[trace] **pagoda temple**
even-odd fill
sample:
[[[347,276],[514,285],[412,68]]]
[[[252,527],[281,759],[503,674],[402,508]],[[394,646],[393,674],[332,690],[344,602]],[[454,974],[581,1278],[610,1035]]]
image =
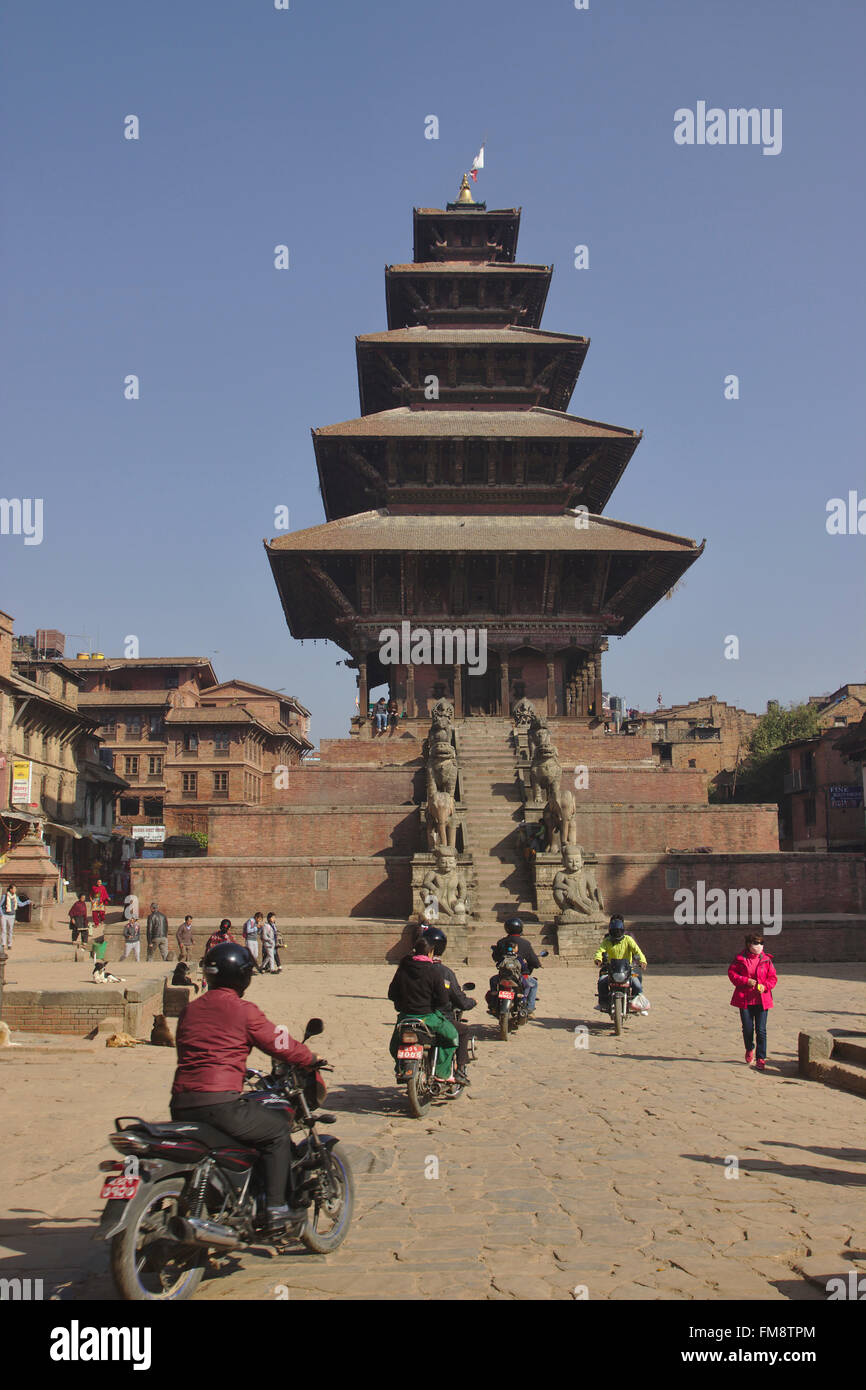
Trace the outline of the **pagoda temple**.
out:
[[[519,911],[556,959],[592,959],[608,911],[624,913],[652,961],[728,961],[742,943],[742,918],[712,927],[674,912],[703,900],[708,884],[731,903],[784,891],[786,958],[859,958],[866,923],[863,855],[780,853],[776,805],[710,803],[707,791],[714,769],[696,741],[673,766],[665,726],[647,718],[610,735],[602,717],[602,660],[609,636],[624,634],[665,595],[703,550],[691,540],[611,519],[604,511],[641,435],[571,413],[568,406],[588,348],[588,339],[540,328],[552,267],[516,262],[519,209],[488,211],[464,180],[457,203],[414,213],[414,261],[386,267],[387,330],[357,338],[360,416],[312,431],[326,523],[272,540],[265,547],[291,634],[337,642],[357,673],[359,710],[347,737],[321,740],[320,757],[264,776],[261,804],[209,808],[207,857],[140,861],[134,866],[135,892],[174,916],[194,902],[200,919],[243,918],[253,903],[272,906],[290,934],[293,961],[396,961],[410,944],[432,894],[449,937],[449,958],[485,966],[497,924]],[[386,683],[401,715],[382,735],[372,729],[367,696]]]
[[[667,593],[703,550],[693,540],[607,518],[602,514],[640,439],[640,433],[567,412],[590,343],[587,338],[540,328],[553,267],[516,262],[520,209],[491,210],[474,201],[465,176],[457,203],[414,211],[414,261],[385,268],[388,329],[356,338],[360,417],[312,431],[326,523],[272,540],[266,550],[292,636],[330,639],[345,651],[358,672],[359,711],[353,732],[368,737],[368,693],[385,682],[408,720],[426,720],[438,699],[452,700],[456,719],[509,715],[517,700],[528,699],[545,715],[595,722],[602,716],[602,656],[610,635],[622,636]],[[410,628],[485,633],[486,669],[467,664],[457,643],[446,649],[446,662],[383,664],[381,632]]]

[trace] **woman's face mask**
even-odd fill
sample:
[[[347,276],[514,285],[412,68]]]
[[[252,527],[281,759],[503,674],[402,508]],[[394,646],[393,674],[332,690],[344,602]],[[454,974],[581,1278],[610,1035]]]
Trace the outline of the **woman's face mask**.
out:
[[[751,954],[760,955],[763,951],[763,944],[752,944],[749,949]]]

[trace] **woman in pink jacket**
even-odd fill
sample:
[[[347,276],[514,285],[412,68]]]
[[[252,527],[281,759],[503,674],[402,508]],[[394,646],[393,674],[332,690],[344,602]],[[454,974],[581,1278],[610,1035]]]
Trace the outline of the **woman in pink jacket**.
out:
[[[746,935],[744,950],[729,967],[728,975],[735,988],[730,1004],[740,1010],[745,1051],[745,1063],[750,1064],[755,1056],[755,1045],[757,1048],[756,1069],[764,1071],[767,1043],[767,1011],[773,1007],[772,989],[777,983],[777,975],[770,955],[764,952],[763,937],[759,934]]]

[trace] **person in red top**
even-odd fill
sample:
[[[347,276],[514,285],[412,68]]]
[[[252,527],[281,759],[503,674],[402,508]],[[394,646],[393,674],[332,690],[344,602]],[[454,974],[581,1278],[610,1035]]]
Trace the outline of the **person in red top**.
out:
[[[230,919],[222,919],[218,930],[209,937],[205,949],[205,957],[213,947],[224,944],[234,944],[234,939],[231,933],[231,923]]]
[[[765,1071],[767,1043],[767,1011],[773,1007],[772,990],[777,983],[777,975],[770,955],[764,951],[763,938],[760,934],[746,935],[744,951],[729,966],[728,975],[735,988],[730,1004],[740,1010],[746,1063],[751,1064],[757,1047],[756,1070]]]
[[[283,1113],[269,1112],[264,1106],[246,1104],[242,1098],[248,1054],[253,1047],[304,1068],[315,1068],[323,1062],[308,1047],[290,1037],[284,1028],[272,1023],[256,1005],[241,999],[251,980],[254,964],[250,951],[236,943],[221,944],[206,953],[204,970],[210,986],[207,992],[189,1003],[179,1017],[176,1034],[178,1062],[171,1094],[171,1119],[204,1122],[259,1149],[263,1159],[269,1233],[277,1234],[306,1213],[286,1203],[291,1158],[290,1127]]]

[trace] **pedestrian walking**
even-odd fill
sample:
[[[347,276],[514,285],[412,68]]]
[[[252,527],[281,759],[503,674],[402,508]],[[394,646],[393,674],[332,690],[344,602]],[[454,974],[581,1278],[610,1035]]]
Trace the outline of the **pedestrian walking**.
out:
[[[140,963],[141,938],[140,923],[137,918],[130,918],[125,924],[123,929],[124,949],[123,959],[127,959],[131,954]]]
[[[777,974],[771,957],[764,949],[763,936],[759,934],[746,935],[744,950],[729,966],[728,975],[735,988],[730,1004],[740,1010],[746,1064],[750,1065],[754,1058],[756,1070],[765,1071],[767,1047],[767,1013],[773,1006],[772,990],[777,985]]]
[[[4,950],[12,949],[15,920],[20,901],[17,895],[15,883],[10,883],[0,898],[0,941]]]
[[[271,921],[272,914],[269,914],[262,930],[262,939],[263,959],[262,972],[267,973],[277,973],[276,952],[276,944],[277,938],[275,925]]]
[[[153,958],[154,952],[158,949],[162,960],[166,961],[168,957],[167,946],[168,921],[165,915],[159,911],[157,902],[152,902],[146,926],[147,944],[147,961],[150,962]]]
[[[178,962],[189,962],[192,958],[192,952],[194,944],[194,938],[192,928],[192,916],[188,913],[177,930],[176,935],[178,946]]]
[[[104,923],[106,914],[105,910],[109,902],[109,894],[100,876],[93,886],[91,893],[91,909],[94,931],[98,931]]]
[[[275,940],[274,947],[274,956],[277,974],[281,972],[282,966],[280,955],[280,949],[284,946],[278,931],[274,912],[270,912],[267,916],[267,921],[271,926],[273,930]]]
[[[82,945],[87,945],[89,932],[88,907],[84,892],[79,892],[76,900],[69,910],[68,916],[72,942],[76,949],[76,960],[79,938]]]
[[[264,919],[264,914],[260,911],[254,913],[245,923],[243,927],[243,935],[244,943],[258,965],[261,936]]]

